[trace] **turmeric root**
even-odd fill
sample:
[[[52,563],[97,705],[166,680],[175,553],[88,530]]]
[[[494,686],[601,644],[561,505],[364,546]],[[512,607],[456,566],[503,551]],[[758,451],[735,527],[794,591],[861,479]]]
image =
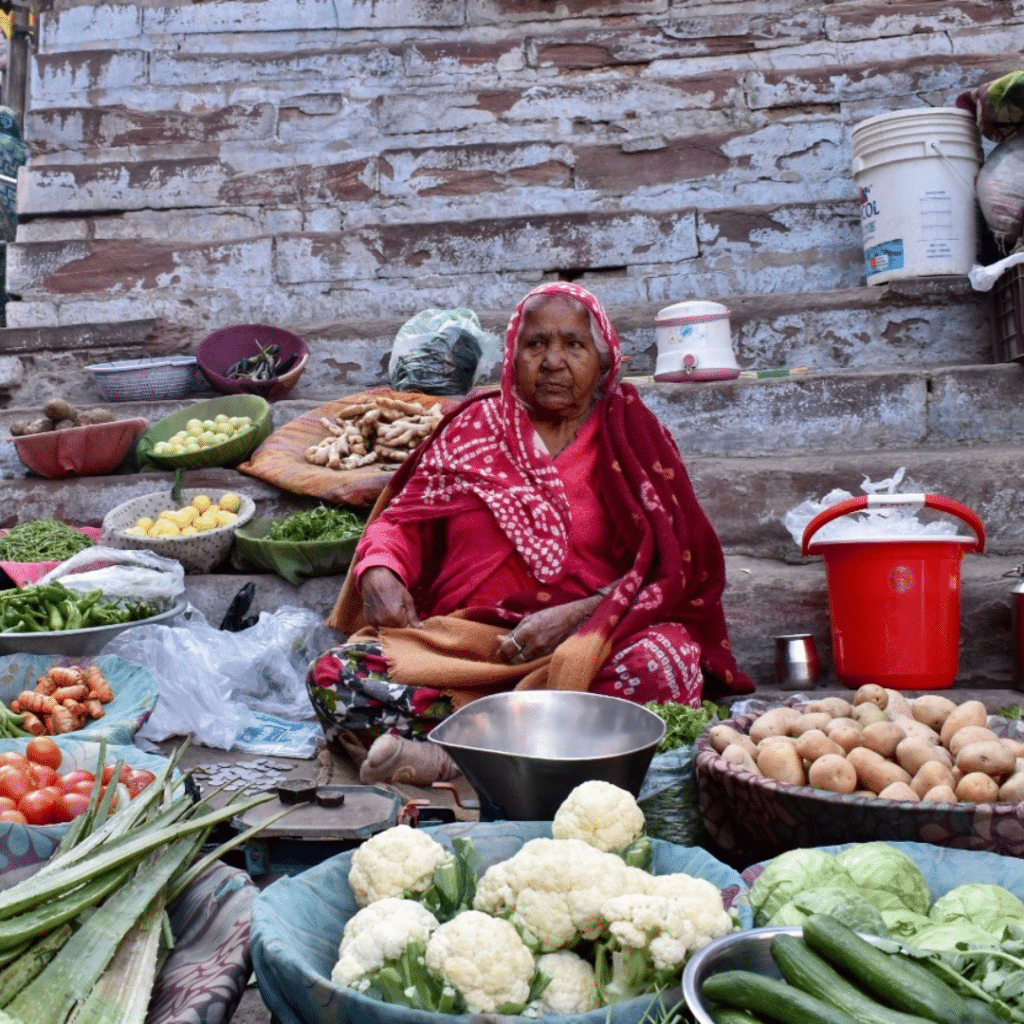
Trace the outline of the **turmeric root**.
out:
[[[78,724],[76,718],[67,707],[55,704],[53,710],[43,716],[43,720],[50,735],[58,735],[76,731]]]
[[[99,700],[103,703],[111,703],[114,699],[114,695],[109,683],[99,667],[91,664],[85,674],[85,681],[91,696]]]
[[[46,734],[46,725],[41,719],[31,712],[25,712],[21,727],[25,731],[33,735],[42,735]]]
[[[23,690],[16,699],[20,712],[29,712],[43,716],[50,714],[59,706],[52,696],[47,695],[27,690]]]
[[[85,682],[85,675],[81,669],[77,667],[73,667],[55,666],[48,671],[47,675],[57,688],[79,684]]]
[[[70,686],[64,686],[54,690],[50,696],[59,703],[63,703],[68,700],[77,701],[81,701],[88,698],[90,694],[89,688],[84,682]]]

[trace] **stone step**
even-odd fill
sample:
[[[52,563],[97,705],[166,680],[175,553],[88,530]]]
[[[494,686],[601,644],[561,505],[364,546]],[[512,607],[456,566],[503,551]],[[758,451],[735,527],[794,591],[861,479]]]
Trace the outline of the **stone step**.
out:
[[[609,312],[621,336],[631,375],[652,375],[658,353],[655,325],[658,311],[674,301],[707,297],[730,308],[733,346],[739,365],[746,370],[804,366],[814,371],[829,372],[872,367],[932,367],[991,363],[993,355],[992,293],[974,291],[965,277],[920,278],[878,286],[829,291],[717,296],[682,295],[646,303],[610,306]],[[76,403],[101,404],[103,400],[85,366],[93,363],[195,351],[204,334],[157,319],[115,324],[84,324],[50,328],[0,328],[0,404],[6,408],[39,406],[57,394]],[[305,338],[312,351],[310,363],[290,396],[295,399],[321,401],[388,382],[387,363],[396,334],[407,317],[282,324]],[[483,328],[503,338],[510,310],[477,310]]]

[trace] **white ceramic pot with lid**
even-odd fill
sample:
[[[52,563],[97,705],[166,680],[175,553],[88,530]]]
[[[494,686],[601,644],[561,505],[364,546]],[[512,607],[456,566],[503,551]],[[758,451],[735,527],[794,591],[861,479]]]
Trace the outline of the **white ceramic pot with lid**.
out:
[[[718,302],[695,300],[680,302],[661,309],[656,316],[656,331],[658,350],[654,380],[668,382],[727,380],[738,377],[740,370],[734,354],[731,337],[730,311]]]

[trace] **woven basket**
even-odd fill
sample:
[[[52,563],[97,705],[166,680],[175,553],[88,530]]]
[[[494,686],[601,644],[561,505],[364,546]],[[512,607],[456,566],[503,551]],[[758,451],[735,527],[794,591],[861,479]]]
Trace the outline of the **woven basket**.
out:
[[[208,573],[229,556],[236,528],[249,521],[255,513],[255,504],[247,495],[241,495],[241,504],[236,521],[229,525],[186,537],[146,537],[127,535],[124,530],[134,525],[140,517],[148,516],[156,520],[160,512],[177,507],[169,491],[140,496],[116,507],[107,513],[102,522],[101,544],[118,549],[149,550],[159,555],[179,560],[187,573],[196,574]],[[197,495],[206,494],[216,504],[227,491],[187,489],[182,491],[183,504],[190,503]]]
[[[107,401],[131,401],[162,400],[182,398],[194,391],[199,379],[196,356],[173,356],[163,358],[127,360],[89,365],[85,369],[91,373],[98,389]]]
[[[209,335],[195,351],[200,370],[214,388],[226,394],[256,394],[273,401],[285,397],[298,380],[308,363],[310,352],[304,340],[296,334],[274,326],[255,324],[247,324],[224,328]],[[239,360],[256,355],[260,348],[276,343],[280,359],[297,356],[297,362],[286,374],[266,380],[235,379],[224,376],[224,372]]]

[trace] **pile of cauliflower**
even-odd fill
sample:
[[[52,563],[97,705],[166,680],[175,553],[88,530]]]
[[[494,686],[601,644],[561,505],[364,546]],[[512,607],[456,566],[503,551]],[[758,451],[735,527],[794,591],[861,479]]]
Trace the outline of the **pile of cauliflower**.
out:
[[[550,837],[529,840],[515,855],[480,872],[480,859],[470,839],[455,839],[450,850],[423,831],[402,824],[374,836],[353,851],[348,882],[361,909],[347,922],[331,980],[383,1001],[442,1013],[579,1014],[676,984],[690,954],[737,927],[736,918],[724,908],[720,890],[710,882],[681,873],[654,875],[639,864],[650,864],[652,847],[644,832],[644,814],[630,793],[606,782],[589,781],[575,788],[554,815]]]

